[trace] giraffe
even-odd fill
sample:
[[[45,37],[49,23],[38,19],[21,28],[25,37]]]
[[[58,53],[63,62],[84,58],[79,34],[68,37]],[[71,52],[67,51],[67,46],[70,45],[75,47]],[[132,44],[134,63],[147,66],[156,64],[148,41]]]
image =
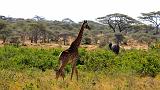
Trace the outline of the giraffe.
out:
[[[78,80],[78,71],[76,67],[76,64],[79,53],[78,52],[78,47],[79,47],[81,42],[84,29],[86,29],[90,30],[90,28],[86,20],[85,19],[81,27],[81,28],[77,37],[71,44],[69,48],[64,51],[60,54],[59,61],[60,65],[58,71],[56,73],[56,78],[57,80],[59,76],[63,76],[62,77],[64,81],[65,74],[64,73],[64,69],[67,64],[71,64],[72,66],[71,79],[72,81],[73,74],[75,71],[77,78],[77,82]]]

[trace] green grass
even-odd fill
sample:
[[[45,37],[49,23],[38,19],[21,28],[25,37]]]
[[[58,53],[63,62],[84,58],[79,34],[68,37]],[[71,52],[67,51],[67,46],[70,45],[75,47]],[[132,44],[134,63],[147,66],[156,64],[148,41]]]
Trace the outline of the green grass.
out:
[[[147,90],[145,89],[151,90],[160,89],[159,85],[160,83],[160,49],[154,48],[147,50],[149,51],[139,50],[134,49],[125,51],[126,50],[121,50],[119,55],[116,55],[112,52],[108,50],[102,49],[98,49],[90,51],[86,51],[85,49],[81,48],[79,49],[80,57],[77,65],[79,72],[79,81],[77,82],[75,78],[70,82],[70,76],[71,66],[69,65],[65,68],[66,72],[66,77],[64,81],[60,78],[57,82],[55,79],[55,71],[58,66],[58,59],[60,52],[64,49],[56,48],[50,49],[32,48],[28,48],[18,47],[18,48],[11,46],[0,47],[0,89],[5,90],[23,90],[21,89],[28,90],[55,90],[59,89],[72,90],[88,90],[86,89],[93,90],[115,90],[119,89],[126,90]]]

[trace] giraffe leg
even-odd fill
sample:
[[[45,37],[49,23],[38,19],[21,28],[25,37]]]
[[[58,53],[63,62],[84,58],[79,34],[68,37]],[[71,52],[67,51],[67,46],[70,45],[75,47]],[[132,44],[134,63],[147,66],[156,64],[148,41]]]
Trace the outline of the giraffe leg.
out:
[[[75,70],[75,68],[76,64],[73,64],[72,67],[71,77],[71,81]]]
[[[60,68],[56,73],[56,78],[58,81],[59,76],[61,73],[62,72]]]
[[[56,79],[58,80],[60,74],[63,78],[64,75],[62,75],[64,71],[64,65],[62,65],[58,71],[56,73]]]
[[[68,56],[66,56],[62,53],[59,58],[60,68],[59,69],[56,73],[56,79],[58,79],[60,75],[61,77],[62,75],[63,80],[65,76],[64,73],[64,67],[66,66],[67,62],[65,61],[67,57]]]
[[[76,67],[75,66],[75,71],[77,79],[78,82],[78,71]]]
[[[58,80],[60,72],[59,69],[56,73],[56,78],[54,78]]]
[[[71,81],[73,76],[74,70],[74,65],[72,68],[71,79]]]
[[[61,75],[64,81],[65,75],[64,69],[63,68]]]

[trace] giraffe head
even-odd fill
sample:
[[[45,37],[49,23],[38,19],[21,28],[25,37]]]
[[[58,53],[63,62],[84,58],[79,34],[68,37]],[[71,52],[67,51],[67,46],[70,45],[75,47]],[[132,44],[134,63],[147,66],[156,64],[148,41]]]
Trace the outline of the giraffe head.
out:
[[[84,20],[83,25],[84,28],[90,30],[91,29],[89,25],[88,24],[87,20]]]

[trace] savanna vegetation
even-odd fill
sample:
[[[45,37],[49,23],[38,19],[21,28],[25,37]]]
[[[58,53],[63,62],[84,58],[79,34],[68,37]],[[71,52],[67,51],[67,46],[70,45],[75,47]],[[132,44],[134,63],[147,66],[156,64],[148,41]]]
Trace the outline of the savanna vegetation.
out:
[[[14,90],[21,89],[70,89],[100,89],[145,89],[160,89],[159,85],[160,83],[160,50],[155,47],[150,48],[149,51],[132,49],[133,50],[121,50],[121,53],[119,55],[115,55],[112,51],[101,49],[100,48],[93,51],[87,51],[83,48],[79,48],[80,56],[77,65],[79,72],[79,76],[80,78],[78,83],[75,78],[70,82],[70,76],[71,66],[69,65],[65,68],[66,72],[65,71],[66,76],[65,80],[59,79],[59,81],[55,81],[55,71],[57,70],[58,60],[59,53],[64,49],[60,48],[46,49],[34,48],[30,48],[20,47],[18,48],[14,46],[5,46],[0,48],[0,75],[1,73],[0,82],[0,88],[5,90],[8,89]]]
[[[160,35],[159,31],[160,11],[155,12],[143,13],[139,17],[142,21],[133,18],[127,15],[122,14],[118,13],[111,14],[101,17],[95,19],[99,22],[91,21],[88,22],[91,29],[90,31],[85,31],[83,36],[82,45],[92,45],[99,46],[95,49],[89,50],[83,47],[79,48],[80,55],[78,59],[77,66],[79,73],[79,82],[74,78],[70,81],[71,66],[69,65],[65,68],[65,72],[66,76],[65,80],[59,79],[57,82],[55,79],[55,72],[58,68],[58,61],[59,55],[65,48],[61,47],[61,45],[68,46],[76,37],[82,22],[77,23],[68,18],[66,18],[61,21],[57,21],[47,20],[43,17],[37,16],[31,19],[15,18],[10,17],[0,16],[0,37],[1,41],[0,50],[0,90],[57,90],[61,89],[68,90],[159,90],[160,88]],[[136,40],[136,44],[144,44],[148,46],[146,50],[140,49],[132,48],[128,50],[122,48],[123,45],[131,45],[130,41]],[[108,43],[111,42],[119,43],[121,47],[120,52],[120,54],[116,55],[112,51],[108,49]],[[56,48],[48,48],[47,44],[51,45],[54,44],[60,45]],[[35,46],[42,45],[46,45],[45,48],[36,48],[30,47],[28,46]]]
[[[87,31],[87,29],[84,33],[84,36],[82,42],[82,44],[93,44],[98,45],[101,47],[105,46],[109,41],[119,42],[127,44],[127,40],[131,38],[135,39],[142,43],[149,44],[154,43],[159,41],[159,24],[160,26],[159,19],[160,14],[158,10],[157,12],[142,13],[142,16],[139,16],[140,20],[137,20],[127,15],[122,14],[118,13],[110,14],[103,17],[99,17],[95,19],[98,22],[92,21],[88,21],[89,24],[91,28],[91,31]],[[0,16],[0,40],[1,38],[3,44],[6,43],[14,43],[22,45],[24,45],[32,43],[53,43],[63,45],[69,45],[75,38],[76,37],[79,30],[82,22],[77,23],[68,18],[63,19],[62,21],[58,21],[46,20],[45,18],[38,16],[33,17],[32,19],[14,18],[10,17]]]

